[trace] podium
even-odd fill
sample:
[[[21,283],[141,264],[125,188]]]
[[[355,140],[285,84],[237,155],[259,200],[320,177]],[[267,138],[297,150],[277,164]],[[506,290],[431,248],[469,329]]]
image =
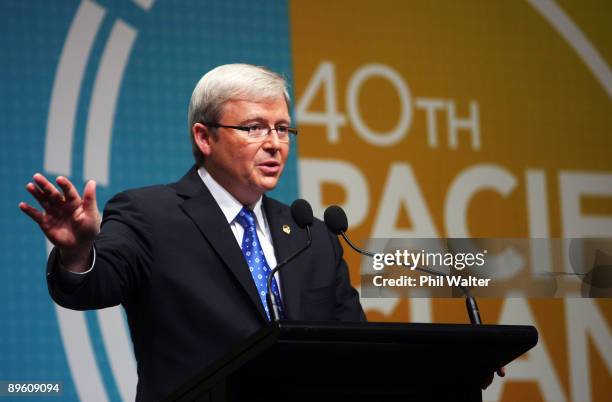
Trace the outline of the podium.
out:
[[[365,323],[327,323],[281,321],[277,323],[270,323],[241,343],[219,360],[182,385],[164,400],[171,401],[373,401],[482,401],[481,385],[496,369],[507,364],[537,344],[538,332],[533,326],[438,324]]]

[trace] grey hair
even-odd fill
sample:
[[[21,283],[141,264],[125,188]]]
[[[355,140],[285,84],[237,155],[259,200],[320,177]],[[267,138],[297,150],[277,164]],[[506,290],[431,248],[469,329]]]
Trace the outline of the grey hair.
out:
[[[199,81],[193,91],[189,105],[188,116],[189,134],[192,145],[192,150],[197,166],[203,165],[204,157],[197,145],[192,132],[193,124],[200,122],[219,122],[222,116],[224,104],[228,101],[234,99],[243,99],[256,101],[276,99],[280,94],[284,96],[288,109],[290,108],[290,99],[287,82],[282,76],[264,67],[247,64],[228,64],[216,67],[205,74]],[[216,135],[214,128],[211,135]]]

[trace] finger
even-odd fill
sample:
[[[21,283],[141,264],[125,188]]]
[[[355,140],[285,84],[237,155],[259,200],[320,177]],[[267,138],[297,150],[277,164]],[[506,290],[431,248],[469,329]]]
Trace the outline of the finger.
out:
[[[33,183],[28,183],[26,186],[26,190],[36,199],[43,209],[47,210],[50,208],[50,204],[45,193],[37,186]]]
[[[64,196],[66,202],[80,201],[81,199],[76,189],[69,179],[63,176],[57,176],[56,182],[60,187],[62,189]]]
[[[39,225],[42,223],[43,219],[43,215],[40,211],[24,202],[20,202],[22,203],[19,203],[19,208]]]
[[[95,209],[97,212],[96,189],[96,182],[93,180],[89,180],[86,184],[85,188],[83,192],[83,209],[87,211],[91,211]]]
[[[58,203],[63,201],[63,197],[55,187],[55,186],[46,179],[46,177],[39,173],[36,173],[33,177],[36,184],[45,194],[49,202],[54,203]]]

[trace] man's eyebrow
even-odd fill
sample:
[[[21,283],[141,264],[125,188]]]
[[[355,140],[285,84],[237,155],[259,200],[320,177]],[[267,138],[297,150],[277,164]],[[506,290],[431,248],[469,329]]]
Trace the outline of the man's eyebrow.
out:
[[[254,116],[252,117],[251,117],[241,120],[240,124],[242,125],[252,123],[265,123],[266,121],[266,120],[260,117]]]
[[[250,123],[255,122],[266,124],[267,124],[271,123],[266,119],[261,117],[257,117],[255,116],[242,120],[240,123],[241,125]],[[283,118],[280,119],[274,122],[275,125],[280,124],[285,124],[289,125],[291,124],[290,120]]]

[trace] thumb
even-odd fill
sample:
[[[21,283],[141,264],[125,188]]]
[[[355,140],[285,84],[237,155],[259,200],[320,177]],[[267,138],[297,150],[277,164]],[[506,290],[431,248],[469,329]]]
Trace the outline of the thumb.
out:
[[[96,197],[96,182],[93,180],[89,180],[86,184],[83,194],[83,209],[88,212],[92,212],[93,211],[98,212]]]

